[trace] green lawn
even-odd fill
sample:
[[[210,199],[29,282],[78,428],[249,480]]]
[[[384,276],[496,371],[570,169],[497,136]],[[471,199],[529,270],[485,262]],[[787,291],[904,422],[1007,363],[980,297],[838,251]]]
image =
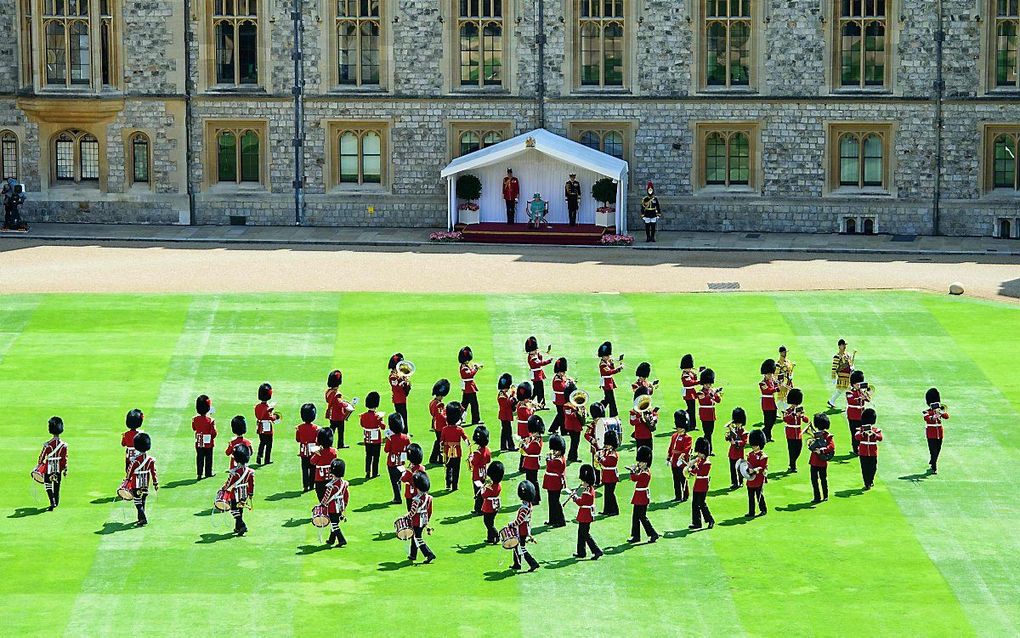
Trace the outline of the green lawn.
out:
[[[1014,488],[1018,454],[1020,307],[914,293],[798,293],[794,294],[485,296],[349,294],[148,296],[52,295],[0,297],[0,388],[7,435],[0,451],[0,635],[223,635],[229,632],[270,635],[429,635],[736,635],[872,635],[1017,635],[1019,626],[1020,512]],[[831,354],[837,337],[847,338],[874,386],[883,443],[876,489],[862,494],[859,464],[843,456],[848,446],[844,416],[833,416],[840,461],[830,466],[830,502],[813,508],[805,454],[800,474],[785,475],[785,444],[769,446],[774,471],[766,489],[770,515],[746,523],[746,491],[729,494],[725,455],[716,456],[710,504],[719,526],[689,535],[690,504],[674,505],[663,455],[671,428],[669,422],[657,433],[651,521],[666,536],[655,545],[628,546],[631,485],[621,485],[621,517],[594,523],[593,535],[608,554],[599,562],[572,561],[575,529],[539,530],[533,552],[544,568],[533,574],[509,573],[510,552],[485,545],[482,520],[468,516],[471,489],[436,496],[432,566],[406,564],[407,545],[392,539],[392,523],[402,506],[390,506],[386,477],[361,485],[362,447],[344,451],[354,482],[345,549],[322,551],[308,517],[315,496],[302,495],[292,431],[301,402],[321,404],[326,372],[341,366],[348,396],[386,390],[386,359],[398,349],[419,367],[410,401],[411,433],[426,444],[428,389],[439,376],[456,377],[458,347],[469,344],[485,367],[480,376],[483,415],[495,429],[495,380],[504,370],[523,377],[523,339],[533,333],[570,359],[573,376],[596,395],[596,346],[611,338],[630,366],[647,359],[662,382],[656,398],[667,414],[680,405],[678,360],[688,350],[727,387],[721,414],[740,404],[758,421],[758,364],[787,344],[811,412],[824,409]],[[271,381],[287,426],[278,430],[274,464],[258,470],[255,510],[246,517],[251,533],[243,539],[228,538],[232,520],[208,512],[227,465],[222,452],[232,414],[251,416],[259,383]],[[123,473],[119,439],[127,409],[143,409],[164,485],[151,506],[149,528],[121,530],[134,508],[111,499]],[[29,476],[52,414],[63,416],[71,458],[61,506],[55,513],[35,513],[46,498]],[[197,393],[214,397],[220,434],[215,478],[196,484],[190,420]],[[920,419],[924,390],[936,383],[953,411],[938,477],[924,478],[927,455]],[[501,527],[517,502],[505,497]],[[434,486],[444,483],[438,467],[430,471]],[[544,500],[535,517],[540,524],[547,512]]]

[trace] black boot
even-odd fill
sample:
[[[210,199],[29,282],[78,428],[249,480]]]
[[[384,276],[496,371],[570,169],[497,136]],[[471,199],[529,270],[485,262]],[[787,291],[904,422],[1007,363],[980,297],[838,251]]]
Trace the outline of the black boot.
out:
[[[340,530],[336,530],[336,543],[337,548],[345,546],[347,542],[344,536]]]
[[[517,551],[513,551],[513,562],[509,569],[517,571],[521,569],[522,565],[521,564],[520,557]]]
[[[537,560],[533,557],[530,554],[527,550],[524,550],[523,553],[525,559],[529,566],[529,571],[533,572],[539,568],[539,564]]]

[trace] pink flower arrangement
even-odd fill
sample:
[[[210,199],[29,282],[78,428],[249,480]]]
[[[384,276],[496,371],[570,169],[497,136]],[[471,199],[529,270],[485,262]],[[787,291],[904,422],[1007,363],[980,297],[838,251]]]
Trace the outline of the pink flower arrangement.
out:
[[[607,234],[602,236],[601,241],[601,245],[629,246],[633,244],[635,238],[631,235]]]
[[[479,205],[473,201],[470,201],[459,204],[458,210],[477,211],[480,209]]]
[[[439,242],[457,242],[463,240],[463,234],[460,232],[437,231],[430,234],[429,239],[430,241]]]
[[[602,206],[596,209],[598,213],[615,213],[615,206],[611,206],[605,205],[607,206]]]

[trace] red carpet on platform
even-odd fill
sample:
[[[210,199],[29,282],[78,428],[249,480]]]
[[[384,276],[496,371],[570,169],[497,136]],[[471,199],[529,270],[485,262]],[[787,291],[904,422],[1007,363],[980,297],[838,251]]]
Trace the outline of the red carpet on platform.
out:
[[[464,234],[464,241],[486,243],[554,244],[571,245],[598,245],[603,234],[612,233],[615,229],[592,225],[578,225],[572,227],[566,224],[555,224],[549,227],[529,228],[526,223],[509,225],[504,223],[485,222],[457,227]]]

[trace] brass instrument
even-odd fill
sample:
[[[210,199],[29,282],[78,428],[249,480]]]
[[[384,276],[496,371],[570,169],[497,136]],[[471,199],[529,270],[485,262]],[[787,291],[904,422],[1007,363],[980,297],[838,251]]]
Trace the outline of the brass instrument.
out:
[[[870,402],[875,393],[877,389],[876,386],[869,383],[860,383],[860,389],[865,398],[866,401]]]
[[[647,394],[637,397],[634,401],[633,406],[634,410],[640,413],[645,413],[652,410],[652,396]]]
[[[585,407],[588,403],[590,398],[588,393],[584,390],[578,389],[571,393],[568,399],[569,403],[576,408],[581,409]]]
[[[395,371],[402,376],[409,377],[415,373],[416,367],[414,363],[408,360],[402,360],[396,364]]]

